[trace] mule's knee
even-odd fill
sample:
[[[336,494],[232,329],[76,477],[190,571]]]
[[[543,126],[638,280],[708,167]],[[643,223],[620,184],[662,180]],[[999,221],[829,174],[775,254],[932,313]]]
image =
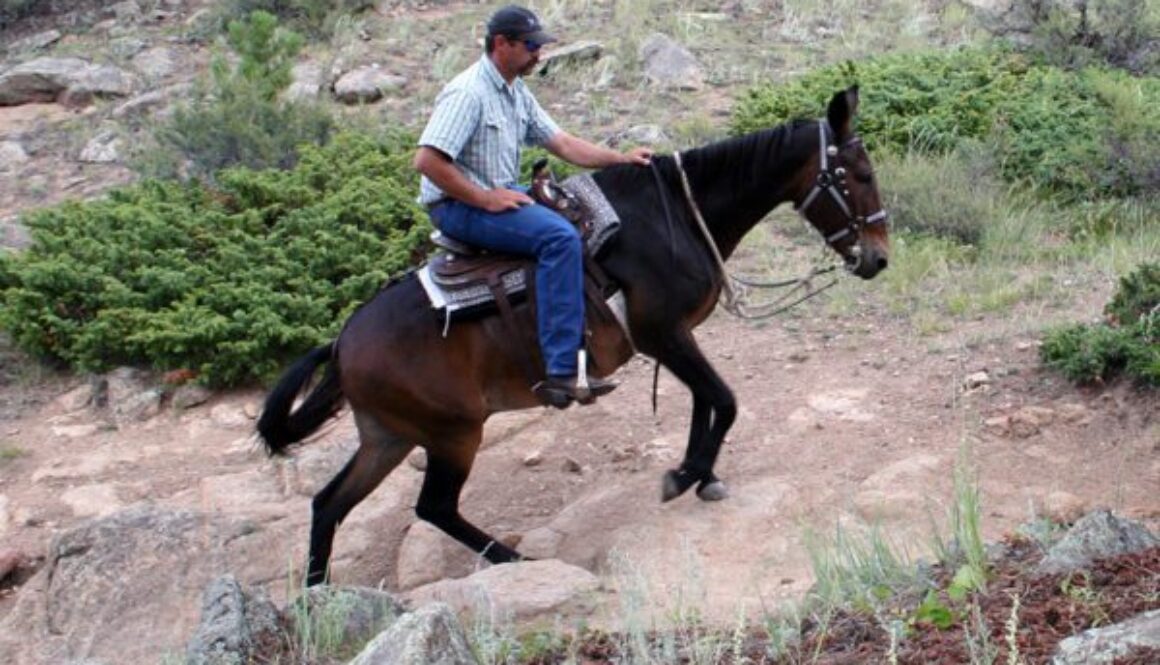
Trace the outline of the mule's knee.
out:
[[[454,508],[426,503],[420,501],[415,508],[415,514],[420,519],[437,526],[441,524],[446,523],[448,519],[452,519],[456,516],[457,512]]]

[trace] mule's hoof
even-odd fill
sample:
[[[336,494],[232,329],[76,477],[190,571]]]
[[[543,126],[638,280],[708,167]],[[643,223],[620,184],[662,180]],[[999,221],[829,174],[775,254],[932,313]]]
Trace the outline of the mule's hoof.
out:
[[[724,483],[719,480],[714,480],[710,482],[701,484],[698,488],[696,493],[699,498],[704,501],[719,501],[728,498],[729,494],[728,490]]]
[[[694,483],[694,481],[689,474],[683,471],[675,470],[671,470],[665,473],[662,483],[662,502],[667,502],[678,497],[687,491]]]

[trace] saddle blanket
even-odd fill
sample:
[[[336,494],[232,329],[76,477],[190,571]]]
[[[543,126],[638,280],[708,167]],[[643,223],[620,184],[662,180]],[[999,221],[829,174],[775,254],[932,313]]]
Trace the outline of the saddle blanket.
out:
[[[596,256],[601,248],[618,232],[621,223],[612,206],[589,174],[581,174],[564,179],[559,185],[580,201],[591,214],[592,231],[587,239],[586,248],[590,255]],[[448,321],[456,314],[466,314],[495,301],[491,291],[485,284],[477,284],[469,287],[448,290],[439,285],[431,274],[429,265],[425,265],[418,270],[418,277],[434,309],[445,310]],[[504,289],[510,295],[520,294],[526,290],[525,271],[516,269],[503,275]]]

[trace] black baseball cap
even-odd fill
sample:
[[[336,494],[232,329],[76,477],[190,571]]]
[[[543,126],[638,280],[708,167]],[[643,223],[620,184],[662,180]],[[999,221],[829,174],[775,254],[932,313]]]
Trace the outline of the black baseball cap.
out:
[[[558,41],[556,37],[544,31],[538,17],[531,11],[523,7],[515,5],[507,5],[494,13],[487,24],[488,34],[510,36],[533,41],[540,44],[546,44]]]

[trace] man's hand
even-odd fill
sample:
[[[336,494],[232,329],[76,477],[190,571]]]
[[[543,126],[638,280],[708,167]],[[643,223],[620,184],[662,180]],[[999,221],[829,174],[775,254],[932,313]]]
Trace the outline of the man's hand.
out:
[[[639,146],[631,149],[623,155],[625,159],[626,163],[630,163],[642,166],[646,166],[650,165],[653,154],[653,149],[643,146]]]
[[[497,188],[491,190],[487,190],[483,198],[481,207],[491,213],[497,213],[509,210],[519,209],[521,207],[535,202],[523,192],[504,188]]]

